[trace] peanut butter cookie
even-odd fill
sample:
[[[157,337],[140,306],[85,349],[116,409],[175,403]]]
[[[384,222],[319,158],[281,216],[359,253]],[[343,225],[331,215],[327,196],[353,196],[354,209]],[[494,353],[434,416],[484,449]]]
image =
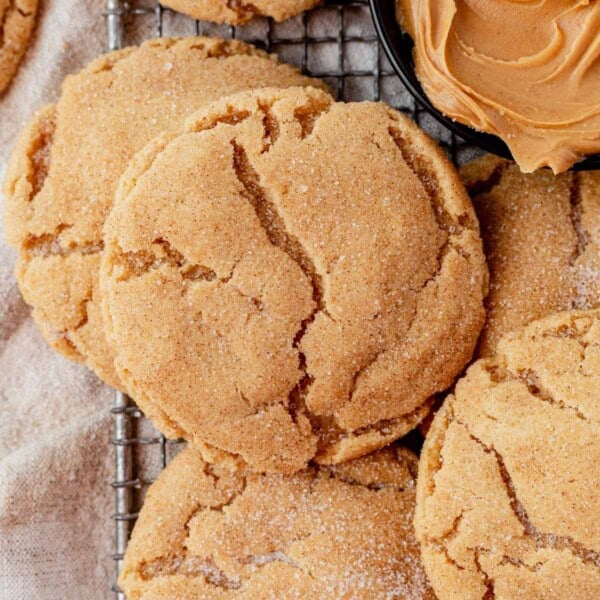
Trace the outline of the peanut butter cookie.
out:
[[[391,448],[333,467],[313,467],[290,476],[246,474],[204,462],[197,450],[189,447],[176,457],[150,489],[126,552],[120,583],[129,600],[198,599],[329,599],[361,599],[400,598],[404,600],[435,600],[425,577],[412,525],[415,497],[416,456],[403,448]]]
[[[161,0],[162,4],[196,19],[218,23],[226,23],[234,25],[240,25],[248,22],[256,16],[272,17],[277,21],[282,21],[312,8],[321,3],[323,0],[254,0],[250,1],[242,0]]]
[[[594,600],[600,597],[600,530],[597,525],[600,494],[600,310],[559,312],[502,337],[495,354],[472,365],[434,419],[420,458],[415,525],[427,573],[438,599],[559,600],[565,599]]]
[[[27,49],[28,43],[35,25],[35,18],[38,4],[38,0],[0,0],[0,96],[9,85]]]
[[[165,432],[186,437],[210,456],[223,452],[239,456],[256,470],[290,472],[303,468],[311,458],[333,464],[384,446],[413,428],[427,412],[431,395],[449,386],[471,356],[484,319],[483,300],[487,276],[475,214],[454,169],[436,145],[413,122],[381,103],[335,103],[329,95],[314,88],[243,93],[216,103],[189,118],[182,132],[157,138],[135,158],[121,180],[113,210],[106,225],[102,277],[107,319],[118,353],[116,366],[136,399]]]
[[[524,175],[514,163],[490,156],[486,156],[463,167],[461,176],[472,198],[479,221],[490,273],[490,290],[487,299],[487,321],[480,339],[479,355],[489,355],[502,335],[534,320],[562,310],[591,308],[600,305],[600,172],[569,172],[554,177],[547,169]]]
[[[97,293],[103,223],[111,207],[118,179],[132,155],[159,133],[180,127],[183,117],[207,102],[236,91],[268,85],[322,85],[318,81],[301,76],[297,70],[244,43],[205,38],[157,40],[103,56],[79,73],[65,79],[60,102],[44,109],[34,117],[14,150],[4,183],[5,239],[20,251],[17,275],[24,298],[33,308],[33,316],[49,343],[69,358],[84,362],[110,385],[122,387],[114,369],[114,353],[105,337]]]

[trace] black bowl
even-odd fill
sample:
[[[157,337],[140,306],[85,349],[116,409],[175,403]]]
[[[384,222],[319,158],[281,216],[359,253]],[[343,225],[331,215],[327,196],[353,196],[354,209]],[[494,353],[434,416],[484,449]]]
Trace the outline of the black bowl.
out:
[[[439,122],[465,141],[486,151],[508,159],[513,158],[508,147],[499,137],[479,131],[445,116],[435,108],[423,90],[416,76],[413,57],[413,42],[409,35],[402,31],[396,19],[396,13],[395,0],[369,0],[373,18],[378,37],[393,68],[406,87],[420,105],[425,109]],[[600,154],[595,154],[573,165],[572,170],[593,170],[600,169]]]

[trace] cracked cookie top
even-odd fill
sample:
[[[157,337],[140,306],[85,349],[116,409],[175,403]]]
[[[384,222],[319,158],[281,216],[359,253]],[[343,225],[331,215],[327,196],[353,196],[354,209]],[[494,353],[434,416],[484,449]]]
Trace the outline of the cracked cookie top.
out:
[[[149,490],[128,546],[119,582],[129,600],[176,599],[271,599],[286,600],[312,598],[370,600],[399,597],[405,600],[433,600],[434,596],[426,580],[412,526],[415,498],[416,457],[405,448],[391,448],[333,467],[313,467],[292,475],[259,475],[230,470],[222,464],[208,465],[196,449],[189,447],[174,459]]]
[[[160,0],[163,5],[188,15],[195,19],[235,25],[245,24],[256,16],[272,17],[277,21],[282,21],[321,4],[323,0],[254,0],[250,1],[242,0]]]
[[[434,420],[420,458],[415,525],[427,573],[439,599],[472,598],[513,600],[519,598],[592,600],[600,597],[600,531],[597,524],[600,499],[600,310],[562,312],[535,322],[500,339],[495,355],[472,364]]]
[[[106,229],[101,282],[108,326],[118,353],[116,366],[139,404],[167,434],[184,436],[212,458],[224,452],[242,459],[255,470],[289,472],[303,468],[310,459],[331,463],[359,456],[402,436],[426,414],[431,395],[448,387],[470,357],[484,318],[482,302],[487,276],[474,212],[452,166],[433,142],[408,119],[381,103],[335,103],[327,93],[314,89],[262,90],[227,98],[190,117],[181,133],[159,137],[135,157],[122,179]]]
[[[4,183],[5,239],[19,250],[17,275],[24,298],[33,308],[33,316],[45,337],[53,347],[72,359],[83,361],[108,383],[116,387],[122,387],[114,368],[114,352],[106,340],[99,305],[97,288],[103,223],[111,207],[118,180],[133,155],[159,133],[179,128],[183,119],[197,108],[226,94],[267,85],[323,85],[316,80],[304,77],[293,67],[278,63],[274,57],[241,42],[199,38],[150,40],[137,48],[130,48],[103,56],[78,73],[66,78],[59,102],[42,110],[30,122],[13,152]]]
[[[38,4],[38,0],[0,0],[0,95],[7,89],[26,51],[35,23],[35,18]]]
[[[481,356],[490,355],[502,335],[534,320],[562,310],[592,308],[600,305],[600,172],[569,172],[554,176],[544,169],[531,174],[522,174],[515,163],[487,155],[461,168],[461,176],[472,198],[479,221],[490,273],[490,290],[486,299],[487,321],[480,338],[478,351]]]

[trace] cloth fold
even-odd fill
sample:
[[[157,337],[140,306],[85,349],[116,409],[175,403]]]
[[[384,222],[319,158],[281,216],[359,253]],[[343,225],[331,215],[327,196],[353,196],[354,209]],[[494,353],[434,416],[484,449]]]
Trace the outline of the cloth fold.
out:
[[[103,599],[108,597],[114,566],[111,556],[112,541],[108,531],[113,504],[109,483],[112,475],[113,462],[107,449],[111,418],[108,409],[101,410],[76,420],[74,424],[50,430],[38,440],[25,444],[4,457],[0,464],[0,599],[25,600],[69,598]]]

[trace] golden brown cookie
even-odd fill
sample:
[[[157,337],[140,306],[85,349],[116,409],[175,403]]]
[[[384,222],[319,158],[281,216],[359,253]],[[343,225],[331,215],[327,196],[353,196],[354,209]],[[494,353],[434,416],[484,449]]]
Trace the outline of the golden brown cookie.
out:
[[[282,21],[321,4],[322,0],[254,0],[250,1],[240,0],[160,0],[163,5],[199,20],[240,25],[248,22],[256,16],[272,17],[277,21]]]
[[[524,175],[514,163],[488,155],[463,167],[461,176],[472,198],[479,221],[490,273],[490,290],[486,301],[488,317],[479,343],[479,354],[483,356],[491,354],[498,340],[503,334],[554,312],[575,308],[590,308],[600,305],[600,172],[570,172],[555,176],[547,170]]]
[[[186,437],[210,455],[221,451],[240,456],[256,470],[291,472],[303,468],[311,458],[332,463],[361,455],[388,443],[412,429],[426,413],[431,395],[449,386],[471,356],[484,316],[482,302],[487,276],[474,212],[453,168],[435,144],[413,122],[381,103],[335,103],[328,94],[311,88],[243,93],[216,103],[191,117],[180,133],[159,137],[136,157],[121,180],[114,207],[106,226],[102,279],[108,322],[118,351],[117,368],[138,401],[164,431]]]
[[[420,457],[415,523],[426,571],[439,600],[471,599],[524,600],[594,600],[600,597],[600,530],[597,524],[600,503],[600,310],[562,312],[532,323],[500,339],[496,355],[475,362],[436,416]]]
[[[38,4],[38,0],[0,0],[0,95],[9,85],[27,49],[30,38],[35,25],[35,18]]]
[[[129,544],[119,582],[129,600],[204,599],[290,600],[295,599],[372,599],[435,600],[423,570],[412,525],[415,497],[416,456],[403,448],[391,448],[333,467],[313,467],[290,476],[246,474],[229,470],[222,465],[208,465],[194,448],[188,448],[178,455],[150,488]]]
[[[114,354],[105,337],[97,293],[98,273],[102,243],[102,225],[111,207],[118,179],[132,155],[159,133],[179,127],[184,116],[208,102],[231,92],[268,85],[322,85],[318,81],[301,76],[295,68],[277,62],[275,58],[244,43],[205,38],[155,40],[101,57],[79,73],[65,79],[60,102],[44,109],[34,117],[15,148],[4,183],[4,211],[6,240],[20,251],[17,274],[24,298],[33,308],[33,316],[49,343],[70,358],[83,361],[110,385],[121,387],[113,365]]]

